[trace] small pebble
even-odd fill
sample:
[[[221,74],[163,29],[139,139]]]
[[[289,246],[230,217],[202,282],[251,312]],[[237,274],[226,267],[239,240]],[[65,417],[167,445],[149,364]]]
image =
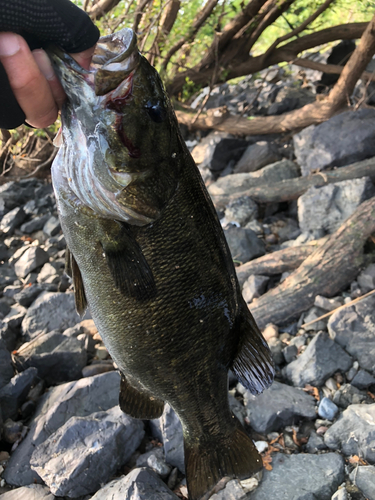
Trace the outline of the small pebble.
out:
[[[278,338],[279,335],[279,331],[277,326],[271,323],[267,325],[263,332],[263,336],[265,339],[267,341],[272,338]]]
[[[259,453],[263,453],[264,451],[268,449],[268,443],[265,441],[256,441],[254,443]]]
[[[332,421],[336,416],[339,410],[335,403],[334,403],[329,399],[325,396],[320,402],[319,406],[318,411],[319,416],[325,419]]]

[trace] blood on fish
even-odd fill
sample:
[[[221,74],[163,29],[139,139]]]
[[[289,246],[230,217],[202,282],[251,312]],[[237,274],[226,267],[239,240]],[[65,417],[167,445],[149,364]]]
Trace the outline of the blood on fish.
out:
[[[117,114],[116,119],[116,123],[115,127],[119,137],[124,146],[128,149],[129,156],[133,158],[138,158],[141,156],[141,152],[139,148],[135,147],[131,141],[126,135],[123,126],[122,120],[122,116]]]

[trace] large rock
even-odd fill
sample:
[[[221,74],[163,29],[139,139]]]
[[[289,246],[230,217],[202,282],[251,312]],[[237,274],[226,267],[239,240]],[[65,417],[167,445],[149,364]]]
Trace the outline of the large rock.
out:
[[[29,391],[36,380],[37,376],[37,368],[28,368],[27,370],[14,376],[7,385],[4,386],[0,391],[0,407],[4,421],[9,418],[16,419],[18,415],[18,410],[22,403],[24,402]]]
[[[316,335],[305,350],[299,357],[284,368],[283,373],[286,378],[296,386],[304,387],[307,383],[315,386],[321,386],[331,376],[338,371],[345,372],[352,366],[352,359],[336,342],[331,339],[327,333],[321,332]]]
[[[0,339],[0,390],[9,383],[13,376],[14,372],[11,361],[11,357],[10,353],[7,349],[4,341]]]
[[[72,417],[46,440],[36,448],[31,459],[31,466],[49,487],[54,495],[61,496],[67,496],[73,498],[97,491],[102,483],[106,483],[114,473],[128,461],[143,439],[144,433],[142,421],[130,418],[122,412],[120,408],[116,406],[110,410],[94,413],[86,417]]]
[[[344,479],[344,460],[340,455],[333,453],[321,454],[323,455],[299,454],[293,455],[277,454],[273,456],[272,467],[272,471],[263,471],[263,478],[260,485],[249,497],[250,500],[268,500],[272,499],[283,500],[331,500],[332,495]]]
[[[57,293],[45,292],[39,296],[30,307],[22,323],[22,331],[24,336],[28,339],[32,339],[39,334],[49,332],[56,329],[63,331],[81,321],[80,317],[77,313],[75,307],[74,293]]]
[[[234,169],[234,173],[240,173],[253,172],[258,170],[281,159],[281,156],[276,145],[274,143],[266,141],[261,141],[249,146],[243,154]]]
[[[93,496],[90,500],[178,500],[178,498],[165,484],[156,474],[149,469],[143,468],[139,468],[132,470],[127,476],[112,481],[106,485]]]
[[[360,404],[366,401],[367,397],[366,392],[360,390],[350,384],[343,384],[335,393],[333,397],[333,402],[338,406],[342,408],[346,408],[353,404]]]
[[[361,466],[352,471],[350,475],[350,479],[360,490],[368,500],[375,500],[375,466]]]
[[[73,416],[87,416],[92,413],[109,409],[118,404],[120,381],[120,377],[117,371],[103,374],[60,385],[52,389],[41,398],[34,417],[29,424],[30,429],[28,434],[12,454],[3,475],[8,484],[16,486],[23,486],[36,482],[40,482],[40,477],[31,469],[30,458],[36,447],[42,443],[52,434]]]
[[[249,197],[245,195],[245,196],[240,197],[233,200],[228,204],[225,210],[225,220],[227,223],[232,222],[236,222],[241,226],[245,226],[249,222],[256,219],[258,215],[258,207],[256,203]]]
[[[0,495],[0,500],[55,500],[55,496],[50,493],[49,489],[45,486],[37,484],[30,485],[12,490]]]
[[[298,165],[290,160],[281,160],[265,167],[255,172],[234,174],[220,178],[214,183],[209,186],[208,190],[211,196],[226,196],[246,190],[252,187],[256,187],[265,184],[271,184],[285,180],[295,178],[300,175]]]
[[[373,126],[375,118],[375,109],[361,109],[357,111],[348,111],[335,116],[329,120],[316,126],[312,125],[306,128],[299,133],[293,136],[295,153],[298,163],[301,167],[302,175],[309,175],[312,170],[322,170],[331,166],[343,166],[375,156],[375,130]]]
[[[196,146],[192,152],[192,155],[195,161],[202,166],[208,167],[211,171],[218,172],[224,170],[230,161],[237,161],[242,155],[248,145],[249,142],[243,139],[236,138],[229,134],[218,132],[211,132],[202,140],[200,144]]]
[[[231,225],[223,231],[224,232],[233,260],[239,261],[243,263],[247,262],[257,257],[259,257],[265,254],[265,246],[263,241],[257,237],[256,233],[250,229],[247,229]]]
[[[375,356],[375,297],[371,296],[355,304],[344,308],[332,314],[328,323],[328,330],[331,337],[356,359],[358,360],[360,366],[375,375],[375,366],[374,362]]]
[[[49,256],[47,252],[41,248],[37,246],[32,246],[27,249],[17,261],[14,267],[16,275],[20,278],[24,278],[32,271],[40,267],[44,264],[49,261]]]
[[[375,404],[369,405],[365,404],[359,405],[352,405],[347,408],[340,417],[328,430],[324,436],[325,444],[330,448],[336,450],[340,449],[345,456],[357,455],[374,465],[375,461]]]
[[[15,229],[20,226],[25,219],[26,215],[22,207],[17,207],[12,210],[5,215],[1,220],[0,225],[0,230],[8,236],[12,235]]]
[[[256,431],[262,434],[266,434],[272,431],[278,431],[286,426],[296,424],[302,417],[311,420],[316,418],[315,401],[313,397],[299,389],[274,381],[270,388],[266,390],[261,394],[254,396],[248,390],[244,394],[244,403],[246,407],[251,427]]]
[[[323,230],[328,233],[332,233],[336,231],[345,220],[351,215],[361,203],[375,194],[375,189],[369,177],[362,178],[343,181],[321,187],[310,187],[298,200],[298,216],[300,228],[303,232],[310,231]]]
[[[80,341],[73,337],[68,337],[62,334],[55,332],[51,332],[40,336],[32,342],[24,345],[15,359],[17,367],[24,369],[31,366],[37,368],[39,376],[44,379],[47,384],[52,385],[77,379],[82,377],[82,369],[87,365],[87,353],[84,347]]]

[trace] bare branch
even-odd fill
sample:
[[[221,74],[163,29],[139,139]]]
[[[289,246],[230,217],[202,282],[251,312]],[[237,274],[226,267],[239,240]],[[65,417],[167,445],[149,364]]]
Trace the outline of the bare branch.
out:
[[[330,74],[340,74],[343,70],[344,66],[327,64],[321,63],[305,58],[297,58],[289,62],[292,64],[302,67],[319,71]],[[375,75],[370,72],[364,71],[361,76],[364,80],[375,81]]]
[[[121,0],[99,0],[92,8],[87,11],[89,15],[92,19],[99,19],[112,10]]]
[[[191,28],[186,35],[179,40],[175,45],[170,48],[165,57],[161,68],[165,70],[172,56],[186,43],[192,40],[195,36],[201,27],[213,11],[219,0],[208,0],[204,7],[202,9],[196,16],[192,24]]]
[[[137,32],[144,11],[148,4],[152,3],[153,0],[138,0],[137,4],[137,8],[134,14],[134,20],[132,28],[134,32]]]

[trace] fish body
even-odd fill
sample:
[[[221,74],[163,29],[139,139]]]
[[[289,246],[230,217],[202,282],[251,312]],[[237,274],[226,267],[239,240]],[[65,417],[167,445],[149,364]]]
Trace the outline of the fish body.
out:
[[[231,256],[221,227],[198,170],[180,135],[175,116],[156,70],[139,54],[133,32],[127,29],[100,40],[92,70],[86,72],[65,54],[51,55],[68,97],[62,112],[62,144],[51,171],[61,223],[70,253],[68,268],[73,277],[78,312],[83,313],[87,304],[103,341],[121,373],[120,407],[134,418],[157,418],[162,414],[165,401],[169,403],[179,416],[184,432],[185,462],[189,499],[199,500],[224,476],[247,478],[261,468],[261,458],[251,440],[230,410],[228,400],[228,370],[232,369],[246,387],[253,393],[259,393],[273,381],[273,366],[268,348],[242,298]]]

